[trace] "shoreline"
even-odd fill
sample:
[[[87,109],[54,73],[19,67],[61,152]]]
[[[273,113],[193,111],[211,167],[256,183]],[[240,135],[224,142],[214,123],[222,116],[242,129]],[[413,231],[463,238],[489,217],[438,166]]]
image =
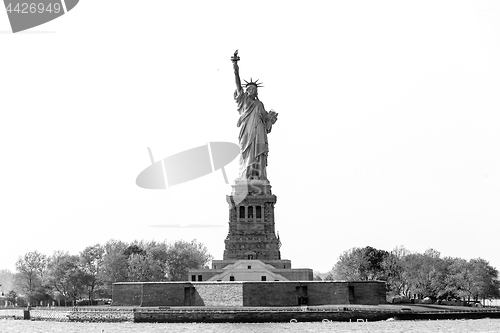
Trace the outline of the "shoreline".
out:
[[[500,318],[500,308],[477,308],[431,305],[417,305],[411,304],[362,306],[364,305],[351,305],[287,307],[129,307],[100,307],[34,308],[27,310],[23,308],[0,309],[0,319],[71,322],[124,322],[147,323],[240,323],[291,322],[357,322],[395,320],[452,320],[469,319]]]

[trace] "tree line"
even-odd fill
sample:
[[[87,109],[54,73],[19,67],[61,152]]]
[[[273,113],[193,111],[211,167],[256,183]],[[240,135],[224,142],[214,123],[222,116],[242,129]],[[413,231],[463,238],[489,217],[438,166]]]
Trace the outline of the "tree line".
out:
[[[114,240],[110,240],[103,245],[98,244],[87,247],[76,256],[63,251],[57,251],[48,256],[37,251],[29,252],[20,257],[16,263],[14,274],[7,270],[0,270],[0,282],[4,290],[11,290],[6,296],[8,300],[19,305],[38,304],[42,301],[54,301],[73,304],[85,297],[90,305],[97,298],[111,298],[112,284],[118,282],[181,281],[187,280],[188,269],[208,268],[208,264],[213,258],[203,244],[195,240],[189,241],[177,241],[172,243],[151,241],[134,241],[130,243]],[[442,257],[438,251],[429,249],[422,253],[412,252],[401,246],[389,252],[368,246],[363,248],[354,247],[342,253],[325,280],[353,280],[362,281],[377,280],[386,281],[388,295],[423,298],[475,300],[500,298],[499,271],[482,258],[468,260],[452,257]]]
[[[151,241],[135,241],[130,243],[114,240],[110,240],[103,245],[98,244],[87,247],[76,256],[63,251],[57,251],[48,256],[37,251],[28,252],[19,258],[15,265],[15,272],[12,276],[12,288],[7,295],[8,300],[15,304],[38,304],[42,301],[54,301],[75,304],[77,300],[88,298],[88,304],[92,304],[95,298],[111,298],[112,284],[116,282],[178,281],[186,280],[189,269],[206,268],[213,257],[209,254],[207,248],[197,240],[187,241],[180,240],[172,243]],[[9,272],[2,270],[3,276],[7,276]]]
[[[331,280],[379,280],[386,281],[388,294],[394,296],[398,295],[410,298],[418,298],[429,297],[434,300],[455,299],[460,299],[465,301],[491,299],[500,298],[500,286],[498,270],[490,265],[488,261],[481,258],[467,260],[453,257],[441,257],[440,253],[433,249],[428,249],[424,253],[412,252],[401,246],[389,252],[368,246],[363,248],[354,247],[341,254],[326,279]]]

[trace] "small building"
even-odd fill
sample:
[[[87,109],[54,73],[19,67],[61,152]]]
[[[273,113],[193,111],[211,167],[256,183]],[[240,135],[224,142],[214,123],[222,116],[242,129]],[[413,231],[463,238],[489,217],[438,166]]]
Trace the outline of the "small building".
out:
[[[255,260],[239,260],[235,261],[215,260],[212,263],[212,269],[193,269],[188,272],[188,280],[193,282],[196,281],[261,281],[309,281],[313,280],[313,271],[310,269],[292,269],[290,260],[265,261]]]

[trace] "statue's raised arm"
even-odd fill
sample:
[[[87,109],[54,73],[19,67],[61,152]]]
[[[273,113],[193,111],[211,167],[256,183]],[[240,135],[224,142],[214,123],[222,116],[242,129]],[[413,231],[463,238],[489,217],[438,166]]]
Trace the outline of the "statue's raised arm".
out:
[[[240,58],[238,55],[238,50],[236,50],[231,58],[232,64],[233,62],[233,67],[235,75],[236,88],[238,93],[240,93],[242,89],[241,82],[239,74],[239,67],[237,63],[240,59]]]

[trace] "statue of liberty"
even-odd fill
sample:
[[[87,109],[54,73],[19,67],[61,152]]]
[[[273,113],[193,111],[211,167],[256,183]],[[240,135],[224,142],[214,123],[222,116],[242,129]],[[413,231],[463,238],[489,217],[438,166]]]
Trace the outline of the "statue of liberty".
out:
[[[266,111],[263,104],[258,98],[258,88],[262,86],[259,80],[249,82],[245,80],[245,92],[243,90],[239,74],[239,67],[237,62],[240,60],[237,49],[231,60],[233,64],[236,84],[236,90],[234,94],[234,98],[237,104],[237,109],[240,116],[236,125],[240,128],[239,139],[240,153],[240,164],[239,179],[244,180],[251,180],[255,179],[267,181],[266,165],[267,167],[268,143],[267,134],[271,132],[272,125],[276,122],[278,114],[272,110]]]

